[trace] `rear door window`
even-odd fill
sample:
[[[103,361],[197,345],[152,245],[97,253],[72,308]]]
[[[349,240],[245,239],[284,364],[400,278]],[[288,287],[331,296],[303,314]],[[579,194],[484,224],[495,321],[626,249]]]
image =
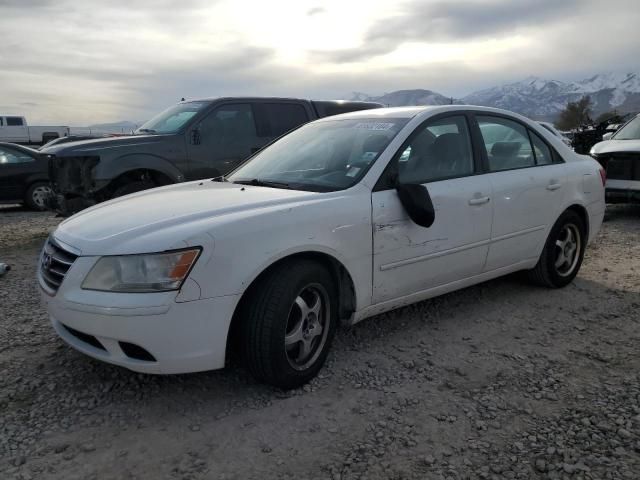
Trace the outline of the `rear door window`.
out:
[[[260,126],[265,129],[265,136],[272,138],[276,138],[305,123],[310,120],[307,112],[303,105],[292,103],[265,103],[263,104],[256,104],[255,106],[259,113],[258,117],[262,117],[259,122]]]
[[[246,158],[265,142],[258,136],[252,108],[250,104],[228,104],[219,107],[201,122],[199,128],[203,149],[208,152],[208,159],[214,163],[224,160],[231,160],[238,161]]]
[[[489,162],[489,171],[500,171],[535,166],[535,159],[527,131],[524,126],[514,121],[499,117],[485,116],[476,116]]]
[[[6,117],[7,126],[23,126],[23,119],[20,117]]]

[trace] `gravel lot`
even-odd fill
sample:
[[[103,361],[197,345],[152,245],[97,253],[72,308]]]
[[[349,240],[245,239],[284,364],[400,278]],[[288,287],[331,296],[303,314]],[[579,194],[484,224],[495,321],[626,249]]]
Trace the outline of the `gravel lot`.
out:
[[[0,473],[2,479],[118,479],[122,478],[235,479],[356,479],[515,479],[640,479],[640,208],[612,207],[597,241],[589,248],[579,277],[566,289],[553,291],[529,286],[517,276],[492,281],[366,321],[338,333],[326,367],[315,381],[299,390],[281,391],[255,383],[243,369],[233,366],[223,371],[179,376],[146,376],[94,361],[72,350],[54,335],[40,302],[34,278],[36,257],[47,232],[60,221],[49,214],[0,207],[0,259],[15,268],[0,280]]]

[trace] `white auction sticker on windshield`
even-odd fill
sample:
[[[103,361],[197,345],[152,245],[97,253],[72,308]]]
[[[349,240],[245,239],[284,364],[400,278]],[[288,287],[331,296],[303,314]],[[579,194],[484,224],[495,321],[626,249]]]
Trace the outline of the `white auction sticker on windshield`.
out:
[[[395,124],[393,123],[371,122],[363,122],[355,125],[354,128],[359,129],[382,131],[391,129]]]

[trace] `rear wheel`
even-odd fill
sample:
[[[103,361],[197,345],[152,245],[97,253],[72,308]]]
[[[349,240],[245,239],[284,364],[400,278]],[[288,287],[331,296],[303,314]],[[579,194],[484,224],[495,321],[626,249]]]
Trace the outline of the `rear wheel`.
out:
[[[580,268],[583,258],[586,245],[586,227],[581,216],[571,210],[567,210],[558,219],[551,230],[537,265],[529,273],[530,279],[538,284],[552,288],[564,287],[574,279]]]
[[[52,190],[48,183],[44,182],[36,182],[29,187],[25,196],[25,202],[28,207],[34,210],[44,210],[46,207],[46,199],[52,194]]]
[[[319,263],[305,260],[294,263],[287,263],[273,270],[254,288],[253,293],[247,300],[243,311],[242,348],[247,366],[256,379],[283,388],[294,388],[307,382],[318,373],[325,361],[335,332],[338,308],[335,287],[331,274]]]

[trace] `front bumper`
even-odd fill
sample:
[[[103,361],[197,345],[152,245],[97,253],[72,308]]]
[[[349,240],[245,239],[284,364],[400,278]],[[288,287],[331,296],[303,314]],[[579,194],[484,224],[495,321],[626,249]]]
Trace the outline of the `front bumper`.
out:
[[[220,297],[183,303],[174,303],[163,313],[141,309],[129,309],[125,312],[89,312],[93,308],[88,305],[76,305],[49,296],[43,292],[42,297],[47,304],[50,320],[58,335],[73,348],[96,359],[124,367],[137,372],[157,374],[176,374],[224,368],[227,333],[238,297],[234,296]],[[139,352],[146,352],[152,356],[147,357]]]
[[[162,374],[184,373],[224,368],[228,331],[240,294],[200,299],[200,288],[193,288],[194,282],[187,281],[180,292],[136,293],[119,293],[82,290],[80,284],[99,257],[80,257],[73,262],[57,290],[44,288],[40,270],[38,276],[41,294],[53,327],[60,337],[75,349],[94,358],[139,372]]]

